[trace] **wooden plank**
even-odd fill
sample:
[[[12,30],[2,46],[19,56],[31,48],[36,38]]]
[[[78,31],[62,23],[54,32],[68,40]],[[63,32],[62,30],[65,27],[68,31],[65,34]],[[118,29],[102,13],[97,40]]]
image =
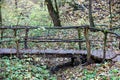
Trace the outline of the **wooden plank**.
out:
[[[111,28],[108,30],[113,30],[120,29],[120,25],[119,25],[116,27]]]
[[[87,53],[87,51],[85,50],[71,50],[73,49],[69,50],[62,50],[64,49],[56,50],[51,49],[41,50],[37,50],[33,49],[35,50],[29,49],[21,49],[20,51],[19,49],[19,54],[23,54],[38,55],[43,55],[55,57],[71,57],[75,55],[86,55]],[[118,51],[109,50],[107,51],[106,52],[106,59],[110,59],[115,56],[116,56],[115,58],[111,60],[116,61],[120,61],[120,50]],[[17,54],[17,50],[15,49],[1,48],[0,49],[0,55],[10,55],[11,54],[16,55]],[[103,50],[92,50],[91,52],[93,57],[102,59],[103,57]],[[119,55],[117,56],[115,55]]]
[[[44,42],[48,42],[46,41],[51,42],[84,42],[87,40],[73,39],[67,39],[53,38],[47,38],[47,36],[43,37],[45,36],[37,36],[33,37],[28,37],[27,40],[28,38],[27,42],[37,42],[35,43]],[[15,37],[8,36],[4,36],[2,41],[1,39],[0,42],[10,42],[15,40],[13,38]],[[97,42],[95,41],[102,42],[104,41],[102,40],[95,39],[97,40],[90,39],[91,42]],[[25,40],[21,40],[21,39],[25,39],[25,37],[20,37],[19,43],[20,41],[21,43],[26,41]],[[117,42],[115,41],[107,40],[107,42]],[[0,36],[0,38],[1,38],[1,37]],[[5,38],[5,39],[4,40],[4,38]]]
[[[49,49],[43,50],[29,49],[22,49],[18,51],[22,54],[26,53],[33,54],[52,54],[50,55],[57,54],[63,55],[66,54],[86,54],[86,51],[84,50],[71,50],[73,49],[69,50],[61,50],[63,49],[57,50]],[[0,54],[10,54],[10,53],[12,54],[16,54],[16,49],[11,48],[13,49],[5,48],[0,48]]]
[[[75,42],[85,42],[85,40],[73,39],[68,39],[70,40],[64,39],[44,39],[46,40],[42,39],[40,40],[28,40],[28,42],[37,42],[35,43],[44,42],[68,42],[66,43]],[[21,40],[21,42],[22,42],[22,41]]]
[[[28,26],[1,26],[0,29],[36,29],[41,27]]]
[[[1,26],[0,29],[35,29],[43,27],[43,26]],[[89,25],[84,25],[82,26],[67,26],[57,27],[53,26],[55,27],[44,27],[46,29],[70,29],[83,28],[89,27]]]
[[[76,29],[80,28],[83,29],[89,27],[89,25],[84,25],[80,26],[69,26],[57,27],[44,27],[47,29]]]
[[[80,28],[84,29],[85,28],[90,28],[88,29],[92,30],[99,32],[98,31],[104,32],[104,29],[95,28],[91,27],[88,26],[90,25],[85,25],[81,26],[72,26],[58,27],[43,27],[46,29],[76,29]],[[0,29],[34,29],[41,28],[43,26],[39,27],[41,26],[1,26]],[[120,34],[110,31],[109,30],[108,28],[107,33],[108,33],[116,35],[119,39],[120,38]]]
[[[29,49],[21,49],[20,51],[19,49],[19,54],[24,54],[37,55],[45,55],[55,57],[73,57],[75,55],[83,54],[88,53],[86,51],[82,50],[81,51],[77,50],[55,50],[51,49],[43,50],[37,50],[33,49],[35,50]],[[14,49],[2,48],[4,49],[0,48],[0,55],[16,55],[17,54],[17,50],[15,49]]]

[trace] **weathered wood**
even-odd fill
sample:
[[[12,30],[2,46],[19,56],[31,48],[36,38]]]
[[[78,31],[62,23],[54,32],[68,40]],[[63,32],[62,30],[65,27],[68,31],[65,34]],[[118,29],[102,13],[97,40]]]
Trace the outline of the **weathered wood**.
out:
[[[86,40],[72,39],[67,39],[69,40],[65,39],[56,39],[52,38],[54,39],[48,38],[30,38],[32,37],[28,38],[27,42],[36,42],[34,43],[43,42],[69,42],[67,43],[72,42],[85,42]],[[5,39],[1,40],[0,41],[1,42],[10,42],[15,40],[13,38],[15,37],[3,37],[7,39],[3,40]],[[102,42],[104,41],[102,40],[91,40],[93,39],[89,40],[92,42],[97,42],[95,41]],[[22,41],[24,40],[19,40],[20,43],[26,42],[24,41],[26,40]],[[115,42],[117,41],[113,41],[107,40],[107,42]],[[20,37],[20,39],[24,39],[24,37]]]
[[[14,37],[16,45],[17,51],[17,56],[19,56],[19,40],[15,39],[17,38],[17,29],[14,29]]]
[[[87,28],[94,31],[99,31],[104,32],[104,29],[101,29],[93,27],[89,27],[89,25],[84,25],[82,26],[70,26],[56,27],[44,27],[46,29],[76,29],[80,28],[83,29]],[[41,25],[41,27],[39,26],[34,26],[36,27],[30,26],[1,26],[0,29],[35,29],[43,27]],[[114,33],[116,32],[109,31],[109,28],[107,32],[108,33],[113,34],[117,36],[119,37],[117,38],[120,38],[120,34]]]
[[[41,38],[30,38],[28,37],[28,33],[29,29],[37,29],[42,27],[38,26],[35,27],[31,26],[1,26],[0,28],[1,30],[6,29],[10,29],[14,30],[15,34],[14,32],[14,37],[12,39],[14,40],[10,40],[16,42],[16,48],[18,49],[1,49],[0,54],[8,54],[9,56],[10,52],[12,54],[18,54],[18,53],[22,54],[27,53],[32,54],[43,55],[47,54],[45,55],[51,55],[53,58],[53,56],[56,57],[73,57],[75,55],[87,55],[88,61],[89,61],[90,56],[88,55],[94,56],[92,57],[97,57],[103,59],[104,56],[106,56],[105,59],[111,59],[113,60],[114,59],[119,56],[118,55],[117,53],[117,57],[115,53],[113,56],[112,53],[108,55],[110,55],[111,56],[112,54],[112,57],[109,57],[107,58],[107,53],[110,53],[110,52],[105,51],[107,50],[101,50],[103,51],[98,54],[94,54],[97,52],[96,50],[92,52],[91,50],[90,52],[90,41],[92,41],[88,39],[88,31],[90,30],[97,31],[101,31],[103,33],[106,31],[106,33],[114,34],[114,35],[118,37],[116,38],[120,38],[120,34],[113,32],[108,29],[105,29],[107,30],[96,28],[88,26],[90,25],[85,25],[83,26],[74,26],[58,27],[44,27],[44,28],[49,30],[49,29],[53,30],[51,29],[60,29],[58,30],[65,29],[84,29],[85,31],[85,36],[86,40],[75,39],[53,39],[45,37]],[[37,42],[35,43],[40,42],[68,42],[66,43],[71,42],[84,42],[86,41],[87,47],[87,51],[75,50],[70,51],[72,50],[31,50],[26,48],[28,48],[27,46],[27,42]],[[20,29],[25,29],[26,31],[26,33],[24,37],[20,37],[20,39],[19,40],[15,40],[13,39],[18,37],[17,36],[16,31]],[[25,46],[26,49],[20,50],[19,49],[19,44],[20,42],[24,42]],[[2,42],[6,42],[8,41],[9,43],[8,39],[7,41],[2,40],[4,41]],[[103,55],[104,51],[106,54]],[[93,41],[95,41],[94,39]]]
[[[27,49],[28,47],[27,43],[28,41],[28,35],[29,29],[26,29],[25,32],[25,36],[24,41],[25,39],[24,44],[24,48]]]
[[[72,29],[81,28],[85,28],[89,27],[89,25],[84,25],[80,26],[63,26],[59,28],[57,27],[53,27],[39,26],[1,26],[0,29],[35,29],[43,27],[46,29]],[[119,29],[120,27],[120,26],[116,26],[118,27],[114,27],[110,29],[107,30],[110,30]],[[102,26],[100,25],[94,25],[97,26]],[[104,26],[108,26],[106,25],[101,25]],[[96,29],[97,29],[97,28],[93,28]],[[91,28],[92,27],[90,27],[90,28]],[[98,29],[99,29],[100,28],[98,28]]]
[[[4,28],[3,30],[2,28],[1,33],[1,41],[3,38]]]
[[[79,27],[77,33],[78,31],[78,39],[82,40],[81,39],[81,29]],[[82,48],[81,46],[81,42],[78,43],[79,47],[79,50],[83,49]]]
[[[73,57],[73,55],[79,55],[79,53],[83,54],[87,52],[83,50],[79,51],[80,50],[56,50],[50,49],[42,50],[38,50],[26,49],[22,49],[20,50],[19,51],[20,54],[24,54],[37,55],[45,55],[55,57]],[[11,55],[9,54],[16,55],[17,54],[17,50],[16,49],[12,49],[4,48],[5,49],[0,49],[0,55]]]
[[[89,63],[91,60],[91,49],[89,37],[89,29],[87,27],[84,31],[84,35],[86,40],[86,44],[87,52],[87,62]]]
[[[1,26],[0,29],[34,29],[41,28],[39,27],[35,26],[37,27],[29,26]]]
[[[107,42],[107,34],[108,33],[104,32],[104,37],[103,42],[104,40],[103,49],[103,63],[105,60],[106,56],[106,52],[107,44],[106,46]]]
[[[85,42],[85,40],[73,39],[68,39],[70,40],[64,39],[45,39],[47,40],[43,39],[44,40],[40,39],[42,40],[27,40],[30,42],[36,42],[34,43],[43,42],[64,42],[68,43],[73,42]],[[21,42],[22,42],[22,41],[21,40]]]
[[[112,34],[113,34],[118,38],[120,38],[120,34],[113,32],[108,29],[107,28],[107,33]],[[91,27],[87,27],[91,30],[96,31],[100,31],[104,33],[105,30],[103,29],[95,28]]]
[[[43,27],[43,26],[1,26],[0,29],[35,29]],[[46,29],[71,29],[84,28],[89,27],[89,25],[84,25],[82,26],[68,26],[56,27],[44,27]]]
[[[108,25],[104,24],[95,24],[95,26],[103,26],[108,27]]]
[[[77,28],[83,29],[89,27],[89,25],[84,25],[80,26],[69,26],[57,27],[45,27],[45,29],[79,29]]]
[[[113,30],[120,29],[120,24],[119,26],[111,28],[108,30]]]
[[[119,42],[119,50],[120,48],[120,40]]]
[[[29,49],[21,49],[20,51],[19,49],[19,54],[21,54],[22,56],[22,54],[37,55],[41,55],[42,57],[42,55],[47,57],[51,56],[49,57],[72,57],[76,55],[87,55],[87,51],[85,50],[71,50],[73,49],[69,50],[62,50],[64,49],[56,50],[51,49],[41,50],[37,50],[33,49],[35,50]],[[110,60],[108,59],[112,59],[114,61],[120,61],[120,50],[118,51],[108,50],[106,51],[106,55],[105,59]],[[17,54],[17,50],[15,49],[1,48],[0,49],[0,55],[16,55]],[[95,58],[98,58],[102,60],[103,56],[103,50],[91,50],[91,56]]]

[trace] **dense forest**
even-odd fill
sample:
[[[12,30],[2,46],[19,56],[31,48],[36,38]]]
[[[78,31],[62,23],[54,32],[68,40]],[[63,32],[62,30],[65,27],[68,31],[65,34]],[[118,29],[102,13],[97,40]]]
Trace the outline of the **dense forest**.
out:
[[[0,0],[0,58],[0,80],[119,80],[120,78],[120,0]]]

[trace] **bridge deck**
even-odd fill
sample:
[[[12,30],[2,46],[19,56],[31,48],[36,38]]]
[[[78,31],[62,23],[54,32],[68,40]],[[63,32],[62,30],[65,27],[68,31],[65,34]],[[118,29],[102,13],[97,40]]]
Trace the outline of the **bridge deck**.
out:
[[[38,55],[44,55],[48,56],[49,55],[53,57],[71,57],[75,55],[86,55],[87,53],[87,51],[85,50],[61,50],[63,49],[56,50],[51,49],[41,50],[37,50],[33,49],[35,50],[29,49],[21,49],[20,51],[19,49],[19,54],[23,54]],[[116,58],[112,59],[114,61],[120,61],[120,49],[119,51],[115,51],[109,50],[107,51],[106,52],[106,59],[110,59],[114,57]],[[15,49],[4,48],[0,48],[0,55],[8,55],[13,54],[13,55],[17,54],[17,50]],[[93,57],[98,58],[102,58],[103,56],[103,50],[92,50],[91,52]]]

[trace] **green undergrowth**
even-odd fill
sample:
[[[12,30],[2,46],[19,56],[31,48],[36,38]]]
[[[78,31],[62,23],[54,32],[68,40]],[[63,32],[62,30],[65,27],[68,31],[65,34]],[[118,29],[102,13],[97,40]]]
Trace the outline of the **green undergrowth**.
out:
[[[120,80],[120,62],[110,63],[112,62],[108,62],[97,64],[98,63],[94,64],[93,64],[86,66],[82,66],[80,65],[72,67],[69,67],[65,69],[62,69],[62,68],[54,74],[50,74],[49,68],[48,70],[45,64],[42,64],[42,61],[41,61],[34,63],[34,59],[27,56],[27,57],[21,59],[14,57],[4,57],[0,58],[0,80]],[[33,57],[36,59],[39,57]],[[50,58],[50,62],[52,63],[52,61]],[[48,63],[47,65],[49,65]]]
[[[32,58],[23,59],[19,59],[15,57],[9,57],[11,58],[7,57],[2,57],[4,58],[0,58],[0,73],[1,71],[0,76],[0,80],[2,79],[3,80],[56,80],[56,77],[50,75],[49,69],[48,71],[45,65],[35,64],[31,64],[33,63],[29,60]]]
[[[102,63],[98,64],[98,63],[87,65],[89,66],[81,66],[81,65],[71,68],[67,68],[69,69],[64,70],[64,72],[62,71],[57,73],[57,75],[59,75],[58,79],[62,80],[62,77],[60,76],[65,76],[66,78],[64,79],[69,80],[120,80],[120,62],[114,62],[116,63],[108,62],[104,62],[106,63]],[[64,75],[61,75],[62,74]]]

